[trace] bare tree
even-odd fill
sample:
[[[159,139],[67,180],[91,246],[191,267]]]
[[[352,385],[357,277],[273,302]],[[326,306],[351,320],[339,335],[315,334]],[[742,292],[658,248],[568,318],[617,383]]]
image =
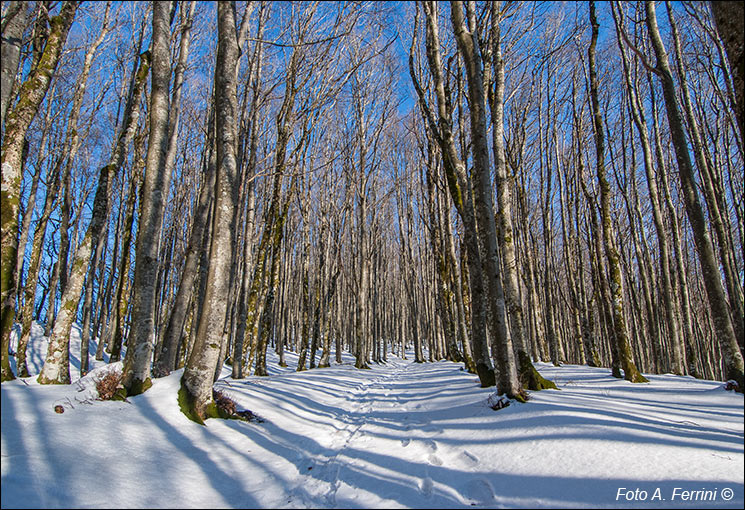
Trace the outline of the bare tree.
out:
[[[8,349],[15,313],[15,274],[18,245],[18,218],[25,138],[28,130],[49,88],[79,3],[72,1],[63,4],[59,15],[50,19],[50,29],[46,35],[38,63],[20,87],[16,105],[8,111],[4,126],[1,163],[2,167],[2,192],[0,196],[2,239],[2,249],[0,255],[0,333],[2,340],[0,344],[0,382],[15,378],[10,368]],[[2,105],[9,107],[5,98]]]
[[[591,100],[596,147],[596,165],[598,184],[600,189],[601,213],[603,244],[610,274],[611,305],[613,316],[615,342],[619,360],[624,371],[624,378],[632,382],[649,382],[646,378],[640,373],[633,362],[628,339],[628,334],[624,309],[623,278],[620,267],[618,251],[614,244],[614,236],[610,219],[610,186],[606,176],[605,161],[605,130],[603,124],[603,118],[599,108],[598,91],[598,83],[595,63],[597,38],[599,33],[599,25],[596,18],[594,1],[590,0],[590,20],[592,27],[592,37],[588,52]]]
[[[662,85],[663,94],[684,197],[687,216],[692,229],[715,330],[723,352],[727,378],[736,381],[740,392],[744,391],[743,369],[744,371],[743,357],[736,339],[727,303],[711,241],[695,183],[693,167],[688,150],[687,141],[677,100],[675,87],[666,50],[662,41],[657,24],[654,2],[646,1],[645,8],[647,17],[646,22],[657,62],[655,68],[645,61],[645,66],[657,75]]]
[[[227,313],[230,269],[233,253],[231,244],[234,226],[238,172],[236,156],[238,107],[237,100],[237,77],[235,71],[240,54],[236,32],[235,7],[233,2],[221,1],[217,7],[218,37],[218,49],[215,71],[216,146],[218,164],[215,183],[214,230],[210,247],[210,264],[206,281],[206,292],[195,344],[190,354],[182,380],[179,399],[183,412],[191,419],[202,424],[205,418],[215,415],[216,411],[212,404],[212,389],[215,367],[218,363]]]

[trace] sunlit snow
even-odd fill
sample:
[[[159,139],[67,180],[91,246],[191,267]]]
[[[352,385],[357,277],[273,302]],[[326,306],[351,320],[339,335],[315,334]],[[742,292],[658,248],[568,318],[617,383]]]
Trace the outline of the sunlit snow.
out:
[[[40,387],[33,378],[2,383],[2,508],[120,507],[125,508],[420,508],[503,507],[678,507],[743,508],[743,395],[723,390],[722,383],[670,375],[648,376],[650,384],[634,384],[612,378],[609,370],[570,365],[559,367],[538,363],[540,373],[556,382],[560,390],[532,392],[532,401],[493,411],[486,403],[494,389],[479,388],[477,377],[446,361],[419,364],[390,355],[388,363],[357,371],[347,354],[342,365],[295,373],[296,355],[286,352],[289,368],[280,368],[271,348],[268,355],[269,377],[232,380],[227,366],[216,387],[264,419],[263,423],[211,420],[204,427],[191,422],[179,411],[176,395],[182,370],[155,382],[151,390],[126,402],[97,401],[93,380],[107,364],[93,361],[94,372],[78,382],[80,335],[75,333],[71,350],[73,385]],[[39,372],[47,343],[36,325],[28,356],[30,373]],[[54,405],[63,405],[64,414],[55,413]]]

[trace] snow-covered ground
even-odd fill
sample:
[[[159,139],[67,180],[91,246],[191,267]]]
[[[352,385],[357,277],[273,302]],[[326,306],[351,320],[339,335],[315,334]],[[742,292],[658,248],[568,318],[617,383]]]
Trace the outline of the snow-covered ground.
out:
[[[205,427],[191,422],[179,411],[176,396],[182,370],[155,382],[151,390],[126,402],[97,401],[93,380],[104,365],[70,386],[39,386],[33,378],[1,384],[2,508],[118,507],[123,508],[435,508],[482,507],[676,507],[743,508],[743,396],[722,389],[722,383],[669,375],[649,376],[650,384],[633,384],[612,378],[608,370],[569,365],[558,368],[538,363],[541,374],[555,381],[560,389],[532,393],[532,401],[494,411],[485,404],[493,390],[479,388],[477,377],[448,362],[418,364],[391,355],[387,364],[357,371],[347,355],[343,365],[295,373],[296,355],[287,353],[288,368],[280,368],[270,350],[270,377],[233,381],[226,366],[218,387],[239,404],[264,418],[264,423],[208,420]],[[46,346],[37,329],[29,353],[29,371],[38,373]],[[73,337],[72,365],[78,367],[79,335]],[[56,404],[65,407],[62,415],[53,411]]]

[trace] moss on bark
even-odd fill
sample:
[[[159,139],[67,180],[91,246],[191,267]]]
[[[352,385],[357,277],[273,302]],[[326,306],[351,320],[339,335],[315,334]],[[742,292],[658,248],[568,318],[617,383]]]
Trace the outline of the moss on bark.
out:
[[[624,378],[629,381],[633,383],[643,383],[650,382],[638,370],[632,362],[630,365],[624,368]]]
[[[148,377],[143,381],[137,378],[133,379],[127,391],[127,396],[134,396],[143,393],[152,386],[152,382],[150,377]]]
[[[181,410],[187,418],[201,425],[205,425],[203,418],[196,408],[196,399],[187,389],[182,378],[179,391],[178,392],[178,403]]]
[[[520,383],[525,389],[536,391],[546,389],[558,389],[556,385],[550,380],[546,379],[540,375],[533,365],[530,359],[526,353],[522,351],[518,352],[519,374]]]

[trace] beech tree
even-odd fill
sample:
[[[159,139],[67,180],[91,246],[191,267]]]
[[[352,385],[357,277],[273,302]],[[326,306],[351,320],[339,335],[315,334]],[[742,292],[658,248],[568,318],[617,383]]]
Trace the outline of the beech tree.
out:
[[[8,97],[3,97],[3,122],[4,126],[1,163],[2,167],[0,200],[2,236],[2,250],[0,254],[0,305],[1,309],[0,328],[1,342],[0,367],[2,381],[13,379],[14,375],[10,369],[8,352],[11,332],[15,316],[15,272],[18,244],[17,232],[25,137],[28,130],[49,88],[79,3],[71,0],[63,4],[59,14],[46,20],[46,13],[40,13],[37,22],[50,27],[37,47],[40,53],[30,74],[19,88],[17,101],[11,110]],[[13,18],[9,17],[7,30],[11,30],[10,38],[20,36],[18,28],[22,23],[22,14],[17,11]],[[8,71],[3,70],[3,89],[11,84],[10,73],[15,74],[12,54],[7,63]],[[26,7],[20,2],[8,8],[22,10]],[[3,27],[3,57],[6,53],[5,31]],[[17,44],[11,39],[10,44]],[[7,107],[7,120],[5,113]]]
[[[31,374],[25,353],[37,321],[50,342],[39,382],[69,383],[70,335],[75,324],[81,324],[80,376],[88,371],[89,340],[97,361],[123,362],[123,394],[141,394],[157,378],[184,367],[179,397],[183,411],[198,423],[217,414],[211,387],[229,365],[234,379],[271,374],[269,348],[283,367],[297,354],[296,370],[320,369],[352,355],[359,370],[385,363],[394,355],[421,363],[445,359],[477,375],[479,384],[524,402],[532,391],[554,387],[538,373],[536,362],[586,364],[638,382],[648,373],[669,373],[742,382],[744,202],[741,73],[737,64],[738,39],[729,4],[665,3],[666,20],[658,26],[654,3],[417,2],[402,10],[384,3],[217,2],[145,2],[141,3],[5,2],[2,11],[2,381]],[[403,36],[410,52],[402,60],[396,40]]]
[[[206,291],[198,333],[184,372],[179,393],[179,401],[184,413],[193,420],[202,423],[204,419],[217,413],[212,405],[213,374],[218,361],[227,311],[227,301],[231,259],[233,251],[231,245],[231,234],[234,228],[234,213],[238,174],[236,161],[237,79],[235,71],[240,53],[237,40],[234,2],[220,1],[217,8],[218,38],[218,49],[215,70],[216,145],[217,161],[215,187],[214,230],[210,247],[210,264],[206,281]]]

